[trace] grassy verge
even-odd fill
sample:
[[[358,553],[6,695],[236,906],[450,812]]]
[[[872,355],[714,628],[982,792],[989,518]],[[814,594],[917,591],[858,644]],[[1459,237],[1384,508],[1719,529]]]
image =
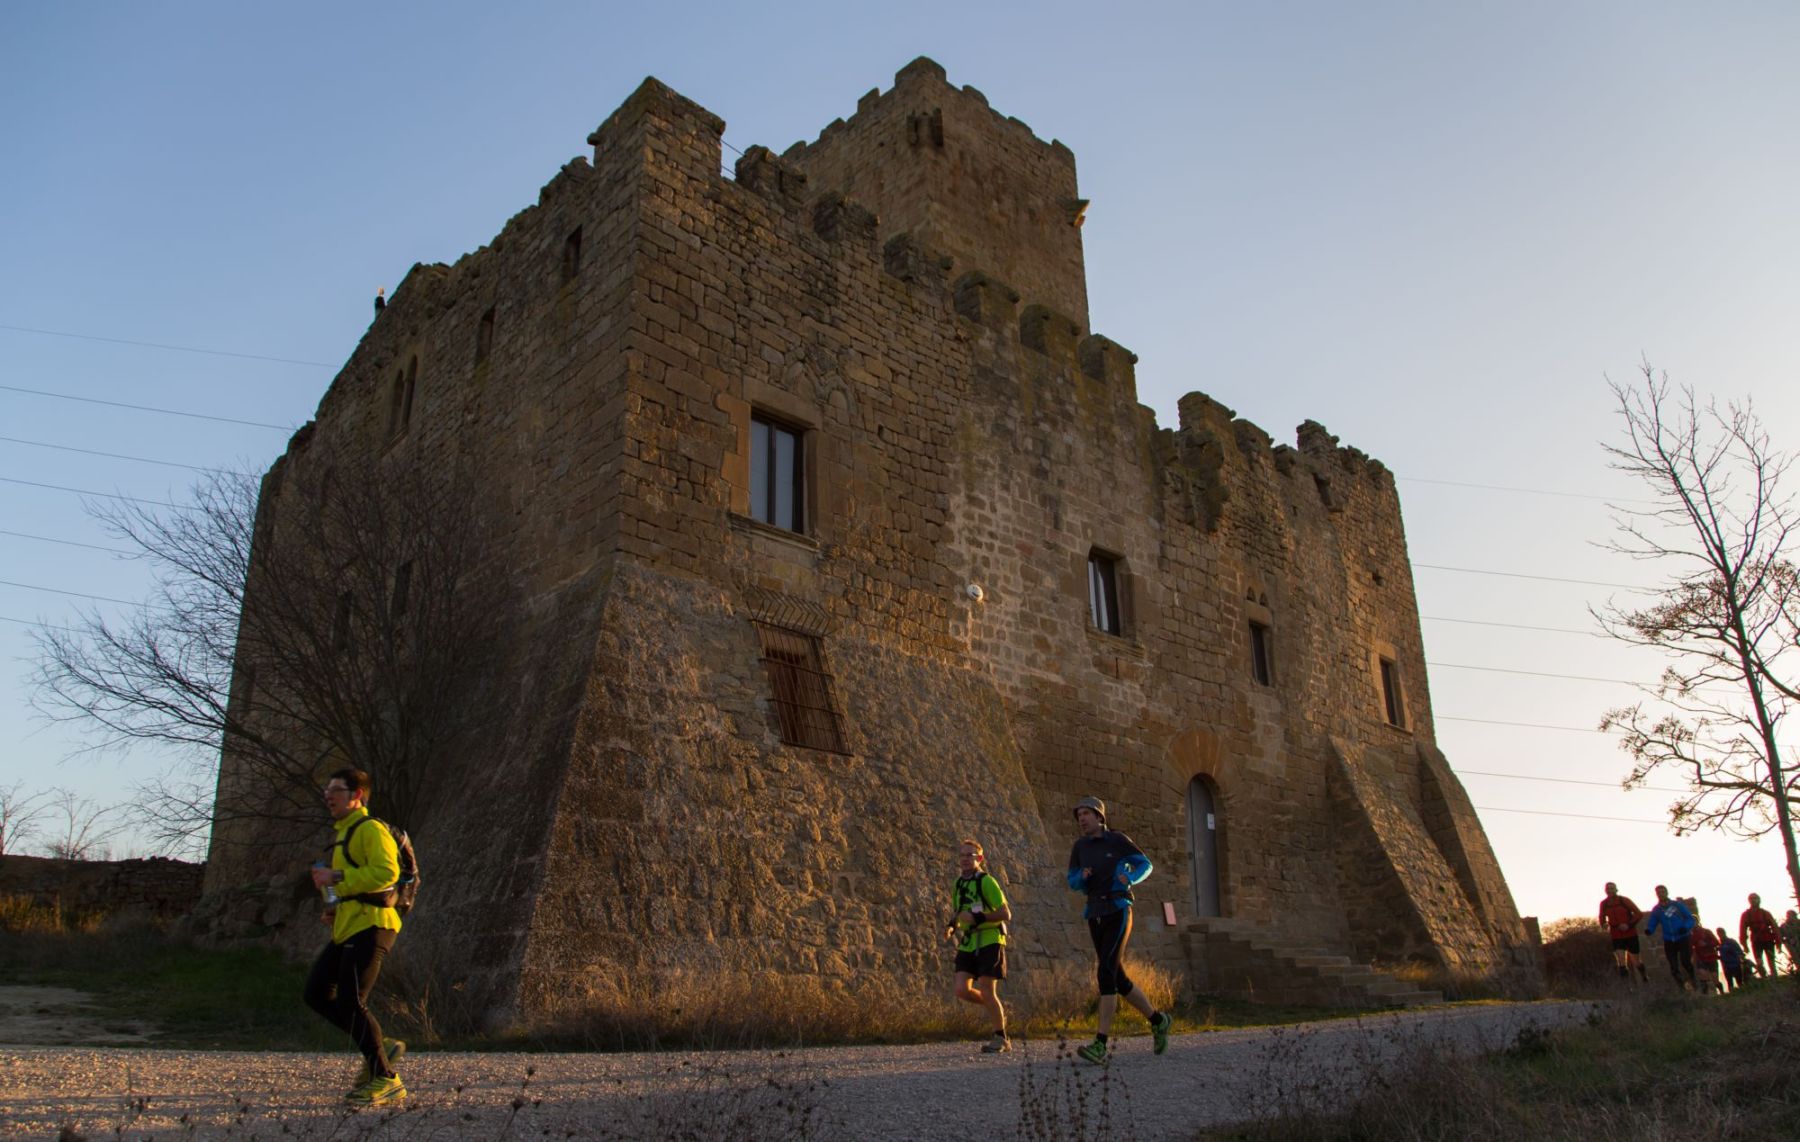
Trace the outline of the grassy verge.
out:
[[[0,932],[0,983],[64,987],[88,993],[94,1001],[92,1015],[101,1022],[149,1022],[155,1029],[150,1045],[174,1047],[273,1050],[334,1050],[341,1036],[323,1025],[300,1001],[304,970],[265,950],[205,951],[172,943],[154,931],[112,932]]]
[[[1341,1076],[1342,1082],[1311,1080],[1311,1089],[1356,1090],[1357,1096],[1340,1110],[1310,1104],[1306,1092],[1273,1092],[1271,1101],[1286,1111],[1259,1124],[1203,1134],[1201,1138],[1285,1142],[1331,1139],[1438,1139],[1491,1138],[1578,1139],[1582,1142],[1652,1138],[1711,1139],[1793,1137],[1800,1102],[1800,983],[1788,977],[1723,997],[1698,997],[1660,988],[1631,991],[1585,1025],[1552,1032],[1526,1031],[1508,1049],[1482,1057],[1462,1057],[1422,1050],[1371,1075]]]
[[[402,959],[390,965],[376,991],[375,1008],[387,1031],[419,1046],[466,1050],[570,1050],[713,1049],[966,1040],[985,1035],[985,1013],[949,999],[949,975],[935,991],[902,993],[873,980],[856,990],[833,991],[810,980],[675,978],[656,981],[657,1004],[648,1008],[631,994],[582,996],[553,1017],[503,1036],[477,1033],[478,1014],[459,1008],[454,990],[432,984]],[[14,898],[0,898],[0,983],[67,987],[91,994],[99,1023],[152,1023],[152,1046],[260,1050],[337,1050],[341,1037],[300,1003],[305,968],[263,949],[209,950],[172,942],[151,927],[110,927],[101,916],[65,916]],[[1071,965],[1025,973],[1002,988],[1015,1038],[1080,1040],[1092,1032],[1094,996],[1090,973]],[[1133,971],[1154,1001],[1172,1011],[1179,1034],[1283,1024],[1354,1015],[1342,1010],[1268,1007],[1223,1000],[1174,1005],[1180,979],[1141,963]],[[1148,1033],[1136,1012],[1122,1011],[1114,1031],[1122,1037]]]

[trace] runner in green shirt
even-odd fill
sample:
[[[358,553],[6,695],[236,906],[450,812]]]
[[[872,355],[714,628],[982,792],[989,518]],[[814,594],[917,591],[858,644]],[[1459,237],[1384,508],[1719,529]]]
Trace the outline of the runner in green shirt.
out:
[[[959,1000],[986,1007],[992,1019],[992,1036],[982,1049],[985,1054],[1010,1051],[1004,1008],[998,994],[998,983],[1005,978],[1006,923],[1011,914],[1000,882],[986,871],[983,845],[972,839],[964,839],[959,846],[959,867],[961,874],[954,887],[953,904],[954,917],[945,935],[956,943],[954,996]]]

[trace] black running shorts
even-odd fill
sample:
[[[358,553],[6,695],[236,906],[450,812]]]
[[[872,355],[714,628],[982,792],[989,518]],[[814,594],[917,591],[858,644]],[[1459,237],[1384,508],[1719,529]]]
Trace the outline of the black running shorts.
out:
[[[973,952],[957,951],[955,958],[955,971],[960,974],[966,974],[974,978],[991,978],[1002,981],[1006,976],[1005,945],[992,944]]]
[[[1611,942],[1613,951],[1626,951],[1635,955],[1641,955],[1640,937],[1635,934],[1628,937],[1614,938]]]

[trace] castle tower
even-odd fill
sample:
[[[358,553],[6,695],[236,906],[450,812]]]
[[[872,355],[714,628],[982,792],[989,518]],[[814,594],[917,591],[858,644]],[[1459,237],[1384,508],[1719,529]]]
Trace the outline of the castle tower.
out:
[[[878,214],[880,239],[903,233],[951,259],[951,280],[975,269],[1012,284],[1028,304],[1041,304],[1072,318],[1084,334],[1089,328],[1081,223],[1086,202],[1078,197],[1074,154],[1059,141],[1043,142],[1022,121],[996,113],[976,88],[951,86],[942,66],[922,56],[899,71],[890,92],[869,91],[850,119],[834,121],[812,144],[795,143],[781,158],[805,174],[813,191],[838,191]]]

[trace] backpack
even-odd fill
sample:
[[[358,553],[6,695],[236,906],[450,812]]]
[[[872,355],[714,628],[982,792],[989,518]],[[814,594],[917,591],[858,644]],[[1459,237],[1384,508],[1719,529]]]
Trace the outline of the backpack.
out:
[[[410,838],[406,832],[385,822],[366,816],[351,826],[341,842],[346,862],[353,867],[361,867],[351,854],[349,844],[356,831],[366,822],[375,821],[388,831],[398,850],[399,878],[394,886],[379,891],[352,896],[347,899],[377,906],[394,908],[404,918],[415,905],[420,879],[418,863]]]

